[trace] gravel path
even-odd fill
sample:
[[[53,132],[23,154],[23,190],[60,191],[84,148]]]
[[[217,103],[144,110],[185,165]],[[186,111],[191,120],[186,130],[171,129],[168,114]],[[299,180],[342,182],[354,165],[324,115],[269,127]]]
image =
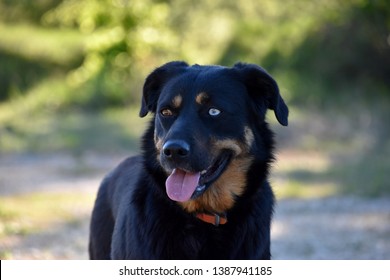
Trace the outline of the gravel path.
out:
[[[276,208],[272,231],[272,251],[274,259],[390,259],[390,198],[370,199],[365,199],[354,197],[332,197],[317,199],[292,199],[278,201]],[[18,157],[1,157],[0,162],[0,196],[10,196],[23,193],[49,191],[59,192],[70,191],[88,192],[94,195],[100,180],[104,174],[119,162],[122,158],[115,156],[105,157],[98,157],[91,155],[79,159],[64,155],[41,157],[28,156]],[[87,247],[89,216],[91,209],[89,204],[77,214],[77,218],[70,223],[64,223],[60,221],[41,232],[23,236],[17,235],[0,238],[0,252],[6,252],[14,259],[87,259]],[[45,177],[40,174],[42,170],[46,170]]]
[[[276,210],[272,233],[272,251],[274,259],[390,259],[390,198],[369,200],[353,197],[334,197],[314,200],[287,200],[279,201]]]

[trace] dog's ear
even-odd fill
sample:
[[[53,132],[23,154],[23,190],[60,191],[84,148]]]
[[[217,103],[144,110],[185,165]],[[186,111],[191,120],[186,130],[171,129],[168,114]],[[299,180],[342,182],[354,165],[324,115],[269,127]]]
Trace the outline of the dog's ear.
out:
[[[275,115],[279,123],[284,126],[288,126],[288,108],[280,95],[278,86],[275,80],[262,68],[258,66],[253,64],[238,63],[234,65],[234,69],[238,70],[240,76],[246,86],[249,93],[252,97],[263,112],[261,113],[265,114],[264,106],[269,109],[274,110]]]
[[[170,79],[184,71],[188,64],[184,62],[178,61],[174,61],[165,64],[162,66],[154,70],[146,79],[143,88],[143,94],[141,107],[139,115],[140,117],[144,117],[150,112],[155,113],[157,106],[157,102],[160,94],[163,87]]]

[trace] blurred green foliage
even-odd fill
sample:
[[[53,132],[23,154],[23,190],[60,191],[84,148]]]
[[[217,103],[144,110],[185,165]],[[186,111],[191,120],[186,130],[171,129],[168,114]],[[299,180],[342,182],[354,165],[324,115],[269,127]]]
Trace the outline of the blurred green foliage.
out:
[[[329,93],[352,85],[357,91],[341,90],[341,94],[354,94],[372,96],[373,92],[389,96],[390,78],[390,3],[386,0],[315,0],[286,1],[182,0],[142,0],[137,1],[121,0],[35,0],[0,0],[0,102],[31,94],[34,88],[54,79],[64,79],[62,89],[66,91],[65,98],[59,98],[55,108],[77,106],[92,109],[129,104],[138,101],[144,76],[156,67],[169,60],[186,60],[191,63],[214,63],[230,65],[237,61],[244,61],[261,64],[280,80],[291,101],[313,100],[319,102],[329,98]]]
[[[311,77],[325,89],[321,92],[325,95],[317,98],[329,98],[329,92],[344,93],[346,98],[373,98],[376,94],[389,96],[390,78],[390,2],[383,0],[373,0],[371,1],[358,1],[353,5],[347,6],[342,13],[335,14],[322,24],[309,31],[306,38],[296,50],[290,61],[292,68],[296,69],[299,75]],[[301,92],[302,97],[306,98],[307,93]],[[344,1],[344,5],[350,1]]]

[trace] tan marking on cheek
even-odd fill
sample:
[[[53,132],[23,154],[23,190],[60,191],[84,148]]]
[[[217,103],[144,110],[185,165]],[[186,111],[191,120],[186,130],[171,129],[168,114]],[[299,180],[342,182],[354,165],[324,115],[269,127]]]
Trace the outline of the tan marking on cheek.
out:
[[[163,140],[159,138],[158,137],[155,141],[155,145],[158,152],[161,152],[163,145]]]
[[[254,139],[254,135],[252,129],[247,126],[246,126],[244,130],[244,134],[247,147],[249,148],[253,145]]]
[[[238,141],[231,139],[226,139],[222,140],[218,140],[214,142],[213,146],[213,150],[217,151],[228,150],[232,151],[234,152],[234,156],[237,156],[241,154],[243,150],[241,146]]]
[[[175,108],[179,108],[181,106],[183,99],[181,95],[178,95],[174,97],[172,101],[172,103],[174,107]]]
[[[163,139],[159,138],[157,135],[156,131],[155,129],[154,136],[154,140],[155,146],[158,152],[158,157],[162,149],[163,145]]]
[[[205,103],[209,100],[209,95],[207,93],[203,92],[199,93],[196,97],[196,99],[195,99],[197,103],[201,105]]]
[[[157,161],[161,164],[161,152],[163,148],[164,142],[164,140],[163,139],[158,137],[155,130],[154,136],[154,140],[155,146],[157,151],[156,156]],[[170,172],[166,170],[164,170],[169,177],[170,173]]]
[[[196,199],[180,203],[185,210],[189,212],[198,212],[207,211],[221,213],[231,209],[234,205],[236,196],[241,196],[245,190],[247,182],[246,175],[253,160],[249,155],[248,157],[238,158],[232,160],[227,169],[217,180],[203,195]]]

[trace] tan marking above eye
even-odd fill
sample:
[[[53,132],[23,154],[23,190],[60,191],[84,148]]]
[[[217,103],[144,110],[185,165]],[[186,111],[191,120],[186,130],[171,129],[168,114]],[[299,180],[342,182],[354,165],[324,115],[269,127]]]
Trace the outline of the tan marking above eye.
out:
[[[195,99],[197,103],[201,105],[206,103],[209,99],[210,98],[208,94],[204,92],[199,93],[196,97],[196,99]]]
[[[172,103],[174,107],[175,108],[179,108],[181,106],[183,99],[181,95],[179,95],[175,96],[172,100]]]

